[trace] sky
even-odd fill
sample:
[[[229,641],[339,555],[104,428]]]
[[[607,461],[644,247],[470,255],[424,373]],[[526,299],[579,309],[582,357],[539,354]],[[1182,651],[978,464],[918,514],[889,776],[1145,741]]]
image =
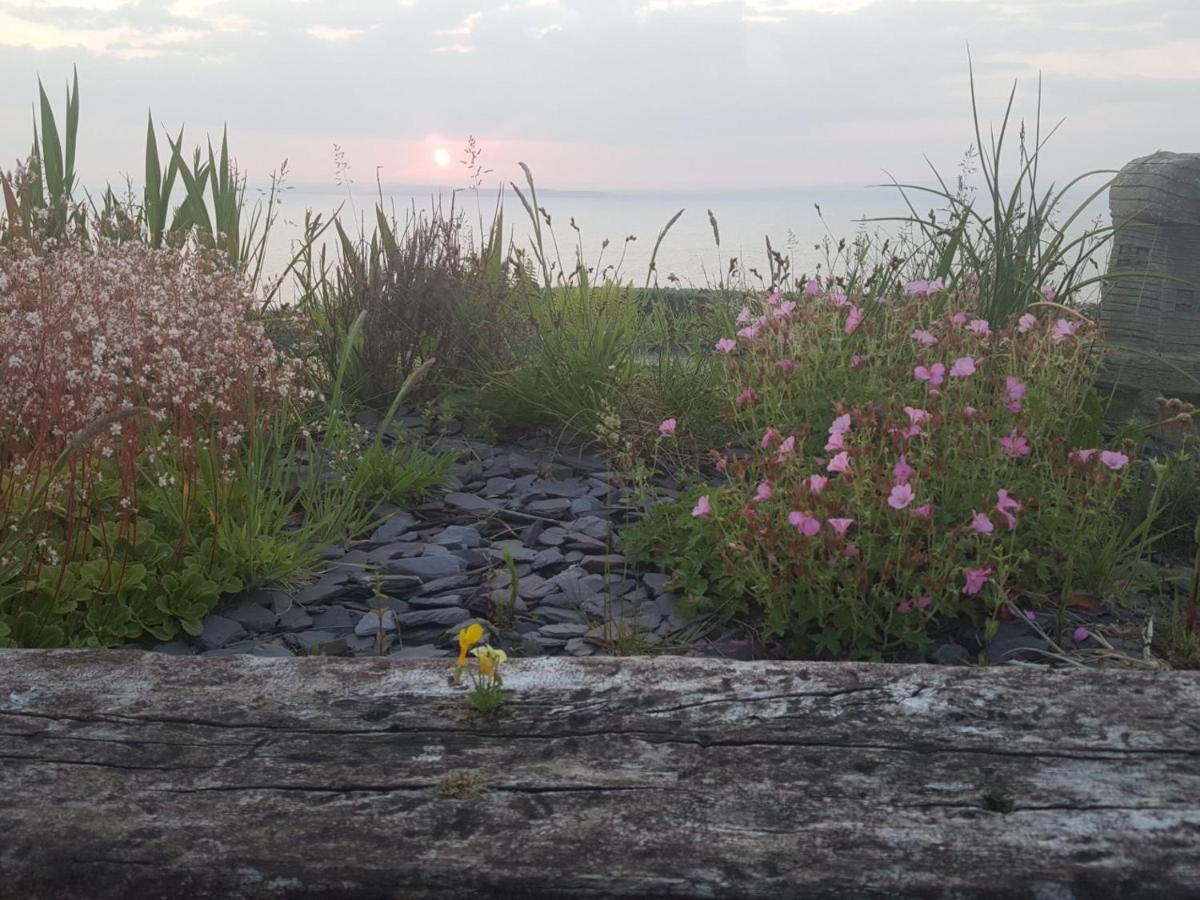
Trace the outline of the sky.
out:
[[[1044,172],[1061,179],[1160,150],[1200,151],[1200,0],[440,0],[0,0],[0,166],[28,152],[39,75],[59,110],[72,66],[78,67],[81,86],[80,171],[88,184],[129,174],[138,184],[148,109],[160,127],[195,141],[226,126],[242,170],[261,177],[287,158],[292,184],[334,185],[336,144],[356,183],[463,184],[462,147],[474,134],[493,181],[521,178],[517,161],[529,163],[542,187],[596,191],[753,190],[873,184],[887,177],[929,180],[926,159],[950,177],[973,139],[968,72],[969,47],[984,124],[999,121],[1012,83],[1017,80],[1016,115],[1033,122],[1041,73],[1043,129],[1065,120],[1044,151]]]

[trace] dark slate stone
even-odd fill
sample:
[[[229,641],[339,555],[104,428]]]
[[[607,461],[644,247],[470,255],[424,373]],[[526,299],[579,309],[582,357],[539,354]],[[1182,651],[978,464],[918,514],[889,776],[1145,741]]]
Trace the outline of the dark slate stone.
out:
[[[246,636],[246,630],[240,623],[232,619],[219,615],[210,615],[203,620],[203,629],[201,634],[195,638],[196,643],[204,650],[214,650],[225,646],[230,643]]]
[[[572,656],[592,656],[596,651],[595,646],[591,643],[582,638],[573,638],[567,642],[564,648],[565,654]]]
[[[582,516],[571,523],[571,531],[581,534],[593,539],[604,540],[610,532],[610,523],[599,516]]]
[[[427,556],[404,559],[391,560],[383,565],[386,572],[414,576],[426,581],[461,574],[466,567],[464,561],[453,555],[444,556]]]
[[[574,499],[586,496],[589,486],[582,481],[574,479],[560,481],[543,479],[533,482],[530,486],[530,495],[542,496],[555,498]]]
[[[562,639],[564,642],[568,639],[575,637],[583,637],[590,630],[588,625],[581,623],[570,623],[562,622],[544,625],[539,629],[539,633],[549,637]]]
[[[678,604],[678,596],[672,593],[663,593],[658,595],[655,599],[653,608],[659,614],[665,616],[670,616],[675,614]]]
[[[504,477],[490,477],[485,484],[482,493],[487,497],[491,497],[504,496],[511,492],[514,486],[514,482],[512,478]]]
[[[405,597],[421,588],[423,583],[422,579],[413,575],[375,575],[365,582],[373,591],[377,590],[381,593],[393,597]]]
[[[502,540],[493,542],[491,546],[484,551],[488,556],[497,559],[502,559],[506,549],[515,563],[522,563],[532,562],[538,552],[526,546],[520,540]]]
[[[294,655],[291,650],[277,643],[262,643],[254,646],[254,648],[250,651],[251,655],[258,657],[273,658],[290,657]]]
[[[381,621],[379,616],[376,612],[372,611],[365,614],[354,627],[354,634],[361,637],[377,634],[380,629]],[[396,620],[394,611],[388,610],[384,614],[382,620],[382,630],[386,632],[396,630]]]
[[[319,629],[348,629],[354,627],[354,616],[348,608],[342,605],[335,605],[326,610],[316,614],[313,618],[313,624]]]
[[[274,629],[276,625],[277,617],[275,613],[259,603],[245,602],[229,609],[223,610],[221,614],[225,617],[233,620],[238,623],[249,632],[268,632]]]
[[[554,498],[543,500],[535,500],[525,505],[526,510],[533,514],[557,518],[562,518],[570,512],[571,506],[571,500],[564,498]]]
[[[1001,621],[996,634],[984,649],[989,663],[995,665],[1013,661],[1043,661],[1047,658],[1044,652],[1052,649],[1050,644],[1041,638],[1034,629],[1023,621]]]
[[[301,648],[308,650],[333,643],[337,638],[335,634],[329,631],[323,630],[311,630],[293,635],[292,637]]]
[[[409,602],[412,607],[429,609],[462,606],[462,599],[461,595],[456,594],[433,597],[414,597]]]
[[[326,575],[314,584],[299,589],[292,597],[294,602],[304,606],[326,604],[342,595],[345,589],[345,575]]]
[[[647,573],[642,576],[643,583],[655,594],[661,594],[665,592],[668,584],[672,581],[673,576],[665,573]]]
[[[415,517],[408,513],[402,512],[394,515],[378,527],[371,536],[370,541],[377,544],[386,544],[396,542],[401,535],[416,527],[417,521]]]
[[[500,507],[495,501],[478,495],[459,492],[446,494],[445,499],[446,504],[454,508],[468,513],[485,514],[497,511]]]
[[[484,541],[478,529],[472,526],[450,525],[437,534],[430,538],[429,543],[451,548],[468,549],[479,547]]]
[[[537,538],[537,543],[546,547],[559,547],[566,539],[566,532],[562,527],[553,526],[543,529]]]
[[[570,623],[577,624],[581,622],[582,618],[578,611],[572,608],[549,605],[539,605],[532,611],[531,615],[540,622],[549,623]]]
[[[623,571],[628,565],[626,558],[619,554],[585,556],[579,565],[588,573],[603,573],[607,574],[614,571]]]
[[[562,564],[564,561],[564,557],[561,551],[556,547],[550,547],[537,553],[532,561],[532,568],[535,570],[541,570]]]
[[[401,628],[429,626],[431,625],[452,626],[465,621],[471,617],[470,611],[460,607],[444,607],[431,609],[420,609],[400,614],[398,618]]]
[[[277,627],[287,632],[301,631],[310,628],[313,623],[312,617],[301,607],[297,605],[290,608],[279,615]]]

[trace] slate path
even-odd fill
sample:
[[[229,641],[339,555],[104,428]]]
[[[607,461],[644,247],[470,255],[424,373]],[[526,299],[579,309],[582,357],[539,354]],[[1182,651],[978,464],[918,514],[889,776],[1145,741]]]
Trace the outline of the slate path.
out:
[[[703,625],[677,616],[678,598],[667,589],[668,574],[634,569],[616,549],[618,530],[635,516],[627,493],[601,458],[522,446],[500,447],[467,438],[441,439],[437,449],[459,451],[459,459],[444,489],[409,511],[393,510],[368,539],[325,549],[326,569],[315,582],[290,590],[282,588],[249,591],[208,615],[201,635],[154,645],[153,649],[177,655],[344,656],[448,657],[455,651],[457,632],[476,621],[486,627],[489,642],[519,656],[608,654],[616,650],[687,650]],[[422,422],[411,416],[403,424],[419,436]],[[515,586],[504,560],[507,552],[516,567]]]

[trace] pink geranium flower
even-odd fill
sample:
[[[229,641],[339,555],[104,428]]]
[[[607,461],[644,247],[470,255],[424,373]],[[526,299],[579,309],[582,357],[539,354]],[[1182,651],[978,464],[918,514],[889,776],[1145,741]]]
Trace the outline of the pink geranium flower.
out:
[[[810,279],[805,283],[803,291],[807,295],[815,295],[821,293],[821,287],[819,282],[814,279]]]
[[[807,486],[811,493],[816,494],[820,494],[824,490],[828,483],[828,478],[819,474],[811,474],[807,480]]]
[[[1013,513],[1022,511],[1022,507],[1021,503],[1009,495],[1008,491],[1004,489],[997,490],[997,500],[995,508],[998,514],[1004,519],[1007,526],[1010,531],[1015,530],[1017,521]]]
[[[826,521],[839,536],[845,536],[848,530],[855,520],[852,518],[831,518]]]
[[[736,398],[736,402],[739,406],[757,403],[760,399],[759,395],[751,388],[747,388]]]
[[[773,427],[768,427],[760,442],[760,449],[767,449],[772,442],[780,438],[780,433]]]
[[[960,327],[966,324],[969,318],[966,313],[961,311],[953,314],[950,318],[951,323]]]
[[[914,606],[918,609],[924,610],[929,608],[932,603],[931,598],[927,596],[922,596],[917,598],[913,602]]]
[[[1018,332],[1022,334],[1027,333],[1039,323],[1035,316],[1029,313],[1025,313],[1018,318]]]
[[[659,426],[660,434],[664,437],[674,436],[676,432],[677,422],[675,418],[669,418],[662,421]]]
[[[741,329],[737,333],[738,337],[744,338],[750,340],[757,338],[762,328],[762,323],[756,322]]]
[[[851,367],[856,369],[861,367],[863,360],[861,356],[856,354],[851,357],[850,363]]]
[[[907,484],[916,471],[906,460],[906,456],[902,455],[897,461],[894,466],[893,472],[895,484]]]
[[[988,321],[984,319],[973,319],[968,324],[968,330],[980,337],[986,337],[990,335],[990,327]]]
[[[831,461],[827,464],[827,470],[836,473],[848,473],[850,469],[849,455],[845,450],[835,455]]]
[[[1012,401],[1018,401],[1023,397],[1026,392],[1027,386],[1017,378],[1011,375],[1006,377],[1006,391],[1008,398]]]
[[[1111,470],[1118,471],[1124,468],[1130,462],[1129,458],[1126,454],[1114,451],[1105,450],[1100,453],[1100,460],[1102,464]]]
[[[841,433],[845,433],[850,431],[852,427],[852,421],[849,413],[845,413],[837,417],[830,426],[828,430],[829,434]]]
[[[786,317],[795,311],[797,305],[795,301],[784,301],[773,313],[773,317],[777,319],[781,319]]]
[[[771,484],[767,481],[762,481],[757,485],[756,494],[754,498],[755,502],[764,502],[773,499],[773,490]]]
[[[974,418],[978,414],[978,410],[972,406],[968,405],[964,405],[962,412],[965,419],[969,420]]]
[[[716,342],[714,346],[717,351],[724,353],[732,353],[736,346],[736,340],[729,338],[722,338]]]
[[[965,582],[962,592],[964,595],[971,596],[977,595],[988,581],[993,573],[991,566],[967,570]]]
[[[1080,322],[1060,318],[1055,321],[1052,331],[1052,339],[1056,344],[1060,344],[1068,338],[1076,333],[1080,326]]]
[[[741,325],[749,322],[752,317],[752,312],[748,306],[743,306],[735,320],[737,324]]]
[[[905,405],[904,409],[911,423],[919,423],[929,419],[929,413],[925,410]]]
[[[821,525],[820,521],[805,512],[793,511],[788,514],[788,521],[799,531],[803,534],[810,537],[815,535],[820,531]]]
[[[973,516],[970,525],[971,529],[981,534],[991,534],[994,530],[993,524],[987,514],[976,512]]]
[[[1090,638],[1091,634],[1088,628],[1081,626],[1077,626],[1072,633],[1072,639],[1077,644],[1082,644]]]
[[[1057,289],[1048,284],[1043,284],[1039,290],[1043,297],[1048,301],[1053,302],[1057,299],[1058,295]]]
[[[829,299],[830,299],[836,308],[841,308],[849,304],[848,298],[845,292],[835,291],[828,294]]]
[[[782,441],[777,456],[777,461],[782,462],[794,455],[795,442],[796,440],[794,435],[790,435]]]
[[[851,305],[844,327],[845,334],[849,335],[854,333],[861,323],[864,315],[863,310],[857,306]]]
[[[832,452],[836,450],[841,450],[845,449],[844,436],[843,432],[832,432],[824,447],[825,452]]]
[[[911,485],[907,483],[895,484],[891,490],[887,502],[890,507],[896,510],[902,510],[908,507],[912,503],[915,498],[915,492]]]
[[[944,381],[946,369],[943,363],[938,362],[929,367],[922,365],[915,366],[914,375],[918,381],[926,382],[932,387],[939,387]]]
[[[1031,446],[1026,436],[1013,429],[1008,436],[1000,438],[999,441],[1006,454],[1010,457],[1014,459],[1030,455],[1031,451]]]
[[[696,518],[703,517],[710,517],[713,513],[708,495],[705,495],[700,497],[692,511],[692,516]]]
[[[930,347],[937,344],[937,338],[929,331],[921,329],[916,329],[911,334],[911,338],[921,345],[926,347]]]
[[[1087,463],[1098,451],[1094,448],[1088,449],[1081,449],[1070,452],[1067,457],[1071,460],[1082,463]]]
[[[929,504],[923,504],[923,505],[916,507],[911,510],[911,514],[915,517],[924,520],[930,519],[932,515],[932,506]]]
[[[795,368],[795,364],[792,360],[784,358],[786,359],[781,359],[776,363],[779,369],[785,372],[792,372]]]
[[[767,297],[764,303],[767,307],[774,307],[778,305],[782,298],[782,294],[778,291],[776,291]]]
[[[951,377],[955,378],[964,379],[974,374],[976,370],[977,359],[970,357],[959,357],[954,363],[951,368],[949,373]]]
[[[904,614],[912,613],[913,607],[912,601],[905,600],[899,603],[896,608],[897,612]]]

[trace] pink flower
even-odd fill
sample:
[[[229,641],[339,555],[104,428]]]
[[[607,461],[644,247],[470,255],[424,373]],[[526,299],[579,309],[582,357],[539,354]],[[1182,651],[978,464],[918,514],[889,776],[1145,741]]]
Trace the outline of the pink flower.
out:
[[[849,413],[845,413],[837,417],[830,426],[828,430],[829,434],[833,434],[846,433],[850,431],[852,427],[852,421]]]
[[[893,470],[894,482],[899,485],[906,484],[916,472],[908,463],[905,456],[903,454],[896,462]]]
[[[1105,450],[1100,453],[1100,460],[1102,464],[1111,470],[1118,471],[1124,468],[1130,462],[1129,458],[1126,454],[1114,451],[1109,451]]]
[[[955,361],[950,370],[950,376],[955,378],[964,379],[970,376],[976,372],[976,367],[977,359],[970,357],[961,357]]]
[[[896,610],[902,614],[907,614],[911,612],[913,608],[912,601],[903,601],[897,605]]]
[[[1035,316],[1029,313],[1025,313],[1018,318],[1018,332],[1022,334],[1027,333],[1039,323]]]
[[[990,327],[988,321],[983,319],[974,319],[969,322],[967,328],[973,333],[981,337],[986,337],[990,335]]]
[[[920,364],[914,368],[914,377],[919,381],[928,382],[931,387],[938,387],[943,383],[946,369],[943,363],[934,363],[930,368]]]
[[[848,298],[845,292],[837,291],[828,293],[828,297],[838,309],[850,304]]]
[[[1082,463],[1087,463],[1098,451],[1093,448],[1089,449],[1081,449],[1070,452],[1068,456],[1070,460]]]
[[[928,420],[930,416],[928,412],[922,409],[905,406],[904,409],[911,423],[919,423]]]
[[[674,436],[676,432],[677,422],[675,418],[669,418],[662,421],[659,426],[660,435],[667,437]]]
[[[856,354],[851,357],[850,363],[852,368],[860,368],[863,361],[861,355]]]
[[[779,369],[785,372],[792,372],[795,368],[795,363],[789,359],[781,359],[776,363]]]
[[[919,436],[923,433],[921,427],[915,424],[913,424],[904,429],[891,429],[900,435],[904,439],[910,439]]]
[[[976,512],[973,517],[970,523],[970,527],[975,531],[981,534],[991,534],[994,530],[994,526],[990,519],[986,514]]]
[[[860,307],[851,305],[844,327],[845,334],[849,335],[854,333],[860,325],[864,315],[863,311]]]
[[[836,473],[848,473],[850,469],[849,457],[847,451],[841,451],[827,464],[827,470]]]
[[[791,511],[788,516],[788,522],[803,534],[810,537],[815,535],[820,531],[821,525],[820,521],[807,513],[798,511]]]
[[[752,316],[752,312],[748,306],[743,306],[736,318],[736,323],[740,325],[745,324],[751,320]]]
[[[914,606],[918,609],[924,610],[929,608],[932,602],[930,597],[926,596],[917,597],[913,602]]]
[[[972,596],[977,595],[988,581],[993,573],[991,566],[967,570],[966,581],[962,591],[963,595]]]
[[[811,493],[816,494],[820,494],[824,490],[828,483],[828,478],[819,474],[811,474],[807,480],[807,486]]]
[[[1031,446],[1026,436],[1013,429],[1009,436],[1000,438],[999,441],[1006,454],[1012,459],[1028,456],[1031,452]]]
[[[757,321],[741,329],[737,333],[738,337],[744,338],[750,340],[757,338],[762,328],[762,324]]]
[[[854,522],[854,518],[831,518],[826,521],[839,536],[845,536],[849,528]]]
[[[737,406],[748,405],[759,402],[760,397],[753,389],[747,388],[736,399]]]
[[[769,481],[762,481],[757,485],[755,498],[755,502],[764,502],[773,499],[773,491]]]
[[[847,542],[843,549],[843,554],[848,557],[857,557],[859,554],[859,548],[854,542]]]
[[[769,445],[780,437],[780,433],[773,427],[768,427],[760,442],[760,449],[767,449]]]
[[[836,450],[845,450],[844,435],[841,431],[831,433],[827,442],[824,447],[825,452],[832,452]]]
[[[1073,321],[1062,318],[1056,320],[1052,332],[1052,339],[1056,344],[1060,344],[1070,336],[1075,334],[1080,326],[1079,321]]]
[[[1004,489],[997,490],[997,500],[995,508],[998,514],[1004,519],[1007,526],[1010,531],[1015,530],[1017,521],[1013,513],[1022,511],[1022,504],[1014,498],[1009,495],[1008,491]]]
[[[793,312],[794,312],[797,307],[796,301],[786,301],[780,304],[779,308],[774,311],[773,317],[777,319],[785,318]]]
[[[906,283],[904,287],[905,292],[913,296],[926,297],[944,290],[944,283],[942,278],[938,278],[932,281],[922,280],[916,280]]]
[[[1057,290],[1052,286],[1048,284],[1043,284],[1039,290],[1042,295],[1047,301],[1054,302],[1058,296]]]
[[[1006,392],[1010,400],[1014,402],[1018,401],[1023,397],[1026,392],[1027,386],[1018,379],[1011,375],[1006,377]]]
[[[821,293],[821,287],[818,281],[814,279],[810,279],[805,283],[803,291],[807,295],[815,295]]]
[[[953,314],[950,318],[951,323],[960,327],[966,324],[968,320],[968,317],[966,313],[960,311]]]
[[[920,519],[927,520],[931,518],[932,514],[932,506],[929,504],[924,504],[911,510],[911,514],[915,517]]]
[[[777,306],[782,298],[780,291],[775,291],[765,299],[764,304],[768,307],[773,307]]]
[[[732,353],[736,346],[736,340],[728,338],[722,338],[716,342],[714,346],[717,351],[724,353]]]
[[[901,483],[893,486],[890,492],[887,502],[890,507],[896,510],[902,510],[908,507],[912,503],[915,498],[915,492],[910,484],[906,483]]]
[[[1022,617],[1028,621],[1035,621],[1037,618],[1037,613],[1032,610],[1024,610],[1020,612]]]
[[[978,414],[978,410],[972,406],[966,404],[961,411],[965,419],[969,420],[974,418]]]
[[[794,455],[795,439],[795,435],[790,435],[781,442],[777,457],[777,461],[782,462]]]
[[[693,518],[706,517],[710,517],[713,513],[708,495],[705,495],[700,497],[692,511]]]
[[[1077,626],[1072,633],[1072,638],[1076,644],[1082,644],[1090,638],[1091,634],[1088,628],[1081,626]]]
[[[935,335],[928,331],[921,329],[916,329],[911,334],[911,338],[921,345],[926,347],[930,347],[936,345],[938,341]]]

